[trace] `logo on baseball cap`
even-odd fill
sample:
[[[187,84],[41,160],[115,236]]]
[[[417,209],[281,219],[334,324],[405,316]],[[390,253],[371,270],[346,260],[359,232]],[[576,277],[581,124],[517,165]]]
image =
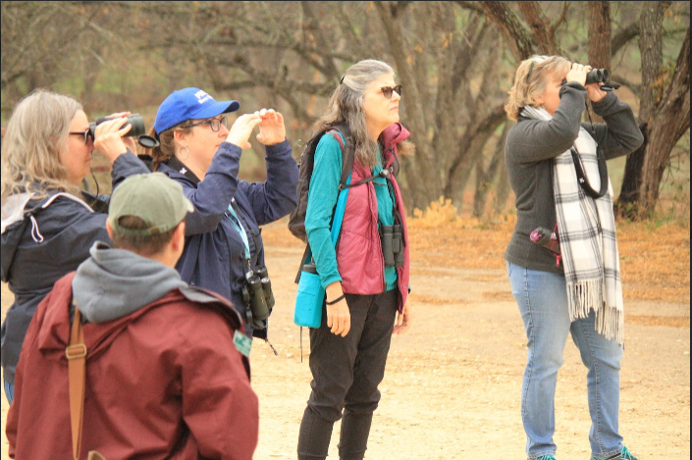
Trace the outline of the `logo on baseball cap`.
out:
[[[159,107],[154,125],[157,135],[188,120],[195,119],[202,119],[215,117],[224,113],[234,112],[240,108],[240,104],[237,100],[218,102],[203,90],[193,87],[190,87],[175,91],[168,96]]]

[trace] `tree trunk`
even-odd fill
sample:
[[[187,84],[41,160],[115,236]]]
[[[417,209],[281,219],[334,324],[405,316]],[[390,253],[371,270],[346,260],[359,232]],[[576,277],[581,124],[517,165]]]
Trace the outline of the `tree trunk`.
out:
[[[411,139],[416,145],[416,155],[411,159],[402,159],[402,167],[406,176],[413,206],[424,210],[430,202],[439,198],[442,193],[439,176],[436,166],[436,160],[428,142],[427,130],[421,95],[415,73],[411,61],[410,51],[407,51],[406,43],[402,23],[402,8],[406,8],[403,2],[374,2],[380,16],[395,62],[399,77],[407,92],[405,107],[407,126],[412,135]]]
[[[498,140],[488,169],[484,171],[482,158],[477,163],[476,189],[474,199],[474,206],[473,213],[474,217],[482,218],[484,216],[488,192],[489,192],[495,182],[495,178],[501,167],[504,168],[504,147],[508,129],[509,123],[506,122],[501,136]]]
[[[655,116],[649,126],[649,133],[642,174],[641,204],[646,216],[650,217],[654,211],[659,197],[659,191],[662,178],[669,161],[672,150],[679,139],[690,128],[690,27],[687,31],[677,62],[672,81],[663,100],[658,104]]]
[[[513,55],[518,62],[528,58],[535,53],[535,47],[530,33],[515,14],[508,8],[507,2],[497,1],[481,1],[480,3],[489,18],[499,26],[506,43],[511,50]]]
[[[662,25],[664,13],[671,2],[658,2],[650,1],[643,4],[641,13],[639,32],[640,36],[639,45],[641,54],[642,79],[639,116],[640,126],[645,137],[645,144],[636,151],[630,154],[626,161],[625,174],[617,204],[617,208],[621,215],[630,218],[637,218],[642,211],[641,194],[644,185],[642,173],[645,161],[645,153],[649,150],[650,126],[655,112],[656,104],[654,90],[663,63],[662,42]]]
[[[554,55],[562,54],[559,47],[555,41],[553,31],[550,22],[547,18],[538,1],[521,1],[517,3],[520,10],[525,18],[538,41],[538,50],[541,54]]]

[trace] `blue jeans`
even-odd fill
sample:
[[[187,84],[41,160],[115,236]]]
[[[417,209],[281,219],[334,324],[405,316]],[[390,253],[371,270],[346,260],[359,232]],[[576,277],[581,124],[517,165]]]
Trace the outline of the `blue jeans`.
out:
[[[555,455],[557,448],[553,440],[555,425],[554,402],[558,371],[563,363],[563,352],[569,333],[580,352],[582,361],[588,370],[587,379],[588,405],[592,422],[589,438],[593,456],[607,457],[620,453],[623,439],[618,433],[620,381],[619,374],[623,348],[616,342],[610,341],[595,331],[593,311],[589,317],[570,322],[567,303],[565,276],[553,273],[527,269],[508,262],[507,267],[514,297],[517,301],[524,323],[528,340],[528,362],[524,374],[521,410],[524,428],[527,435],[527,452],[530,460],[545,455]]]

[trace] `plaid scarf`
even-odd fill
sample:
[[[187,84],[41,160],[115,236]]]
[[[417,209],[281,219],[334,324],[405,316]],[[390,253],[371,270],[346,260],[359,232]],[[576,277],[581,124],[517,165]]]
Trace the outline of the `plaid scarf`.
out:
[[[592,309],[596,314],[595,330],[610,340],[624,344],[624,310],[619,259],[614,218],[612,185],[608,183],[608,192],[601,198],[595,200],[587,195],[579,184],[570,149],[554,158],[553,182],[559,238],[566,281],[569,313],[571,321],[587,317]],[[582,126],[574,144],[581,157],[586,176],[595,190],[601,187],[597,158],[597,143]],[[545,109],[526,106],[522,112],[523,116],[537,120],[549,121],[553,118]]]

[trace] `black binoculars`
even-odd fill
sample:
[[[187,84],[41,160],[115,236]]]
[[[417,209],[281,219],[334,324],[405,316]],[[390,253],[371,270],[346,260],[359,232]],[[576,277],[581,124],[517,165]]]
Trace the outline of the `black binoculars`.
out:
[[[130,114],[127,118],[127,124],[131,125],[130,131],[125,134],[125,137],[137,137],[139,144],[146,148],[153,148],[159,146],[159,141],[153,137],[145,134],[146,133],[144,121],[140,114]],[[109,117],[100,117],[89,124],[89,128],[92,139],[95,139],[95,130],[98,125],[112,119]]]
[[[586,85],[596,83],[602,83],[604,84],[599,88],[604,91],[612,91],[619,88],[621,86],[618,84],[610,81],[609,71],[603,67],[599,69],[593,69],[587,73],[585,83]]]
[[[249,304],[252,317],[252,323],[254,328],[258,322],[266,320],[270,315],[275,303],[271,283],[266,266],[262,265],[258,265],[252,271],[248,271],[245,275],[246,286],[243,289],[243,296],[245,304]]]
[[[403,230],[401,225],[393,225],[391,226],[382,226],[381,229],[382,249],[385,263],[385,267],[402,267],[404,264],[404,253]]]

